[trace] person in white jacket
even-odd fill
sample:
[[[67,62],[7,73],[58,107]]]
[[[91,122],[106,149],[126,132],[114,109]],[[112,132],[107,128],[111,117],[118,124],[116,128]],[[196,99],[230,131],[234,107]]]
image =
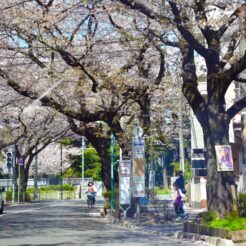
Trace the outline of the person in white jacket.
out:
[[[185,215],[185,212],[183,208],[183,200],[185,199],[185,195],[178,186],[178,185],[175,181],[173,185],[176,192],[176,197],[174,201],[174,207],[177,218],[182,216]]]
[[[93,203],[94,205],[95,203],[95,199],[97,190],[92,181],[89,181],[87,187],[87,192],[86,190],[88,200],[90,195],[91,199],[92,197]]]

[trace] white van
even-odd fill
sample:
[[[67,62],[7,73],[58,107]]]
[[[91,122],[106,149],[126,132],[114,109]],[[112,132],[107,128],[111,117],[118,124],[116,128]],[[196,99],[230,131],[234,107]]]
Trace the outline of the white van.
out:
[[[1,187],[0,190],[0,214],[3,214],[4,206],[4,202],[2,192],[4,192],[5,188],[4,190],[4,187]]]

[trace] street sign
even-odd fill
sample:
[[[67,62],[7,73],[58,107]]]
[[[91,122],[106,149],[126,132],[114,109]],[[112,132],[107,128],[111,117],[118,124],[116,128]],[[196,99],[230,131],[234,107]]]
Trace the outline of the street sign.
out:
[[[19,160],[18,158],[18,165],[20,165],[20,166],[24,165],[24,161],[21,157]]]
[[[131,167],[131,160],[121,160],[119,164],[119,203],[123,205],[127,205],[131,203],[130,198],[130,185]]]
[[[133,170],[132,189],[132,193],[133,197],[145,197],[145,142],[144,138],[133,138],[132,151],[133,155]]]

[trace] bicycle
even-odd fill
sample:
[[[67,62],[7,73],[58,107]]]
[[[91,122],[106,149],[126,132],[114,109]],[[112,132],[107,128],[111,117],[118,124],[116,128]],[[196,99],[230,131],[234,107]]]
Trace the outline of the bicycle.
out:
[[[88,193],[87,196],[87,202],[88,208],[94,208],[95,204],[95,198],[96,192],[90,192],[92,193]]]

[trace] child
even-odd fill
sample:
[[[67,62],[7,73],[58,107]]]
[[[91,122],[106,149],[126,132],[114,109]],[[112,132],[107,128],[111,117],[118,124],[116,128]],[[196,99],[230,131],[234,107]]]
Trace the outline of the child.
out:
[[[181,216],[185,214],[185,212],[183,208],[183,200],[181,199],[185,198],[185,196],[181,191],[178,186],[176,182],[173,185],[175,190],[177,193],[176,199],[174,200],[174,204],[175,212],[177,216],[177,218],[181,217],[183,217]]]

